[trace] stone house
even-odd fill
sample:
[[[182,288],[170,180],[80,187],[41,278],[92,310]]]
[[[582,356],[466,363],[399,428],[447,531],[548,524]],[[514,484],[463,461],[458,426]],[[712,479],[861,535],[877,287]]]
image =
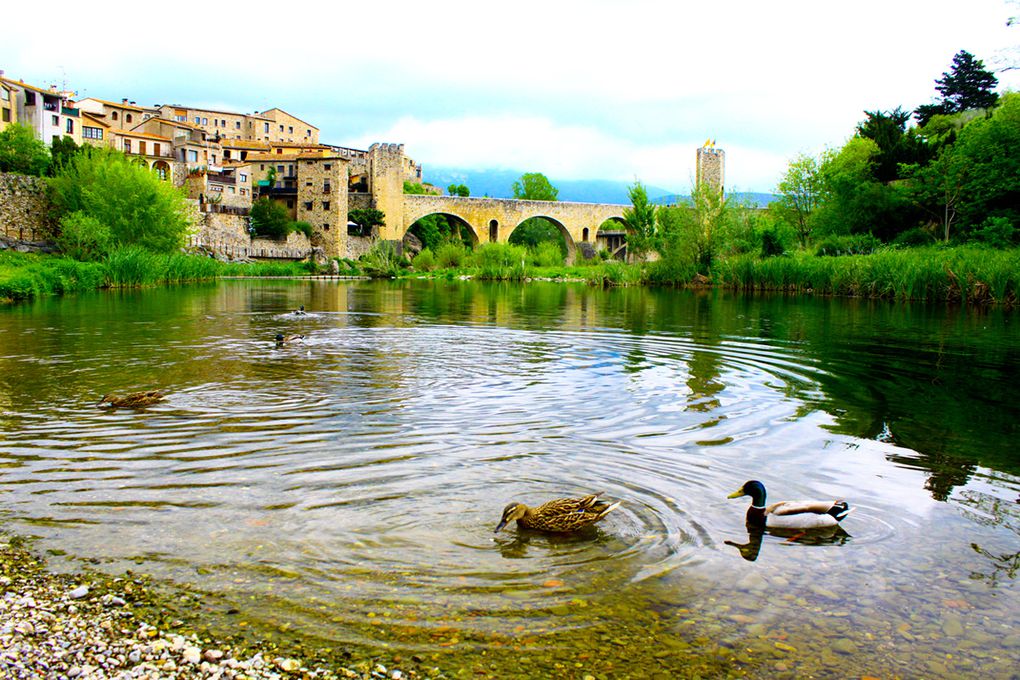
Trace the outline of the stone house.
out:
[[[147,117],[146,110],[127,99],[123,99],[120,103],[90,97],[77,100],[76,104],[78,108],[96,118],[104,120],[111,129],[120,130],[131,130]]]
[[[0,132],[10,125],[18,122],[17,118],[16,95],[13,88],[0,79]]]
[[[319,141],[319,129],[279,108],[272,108],[260,114],[273,122],[269,127],[270,142],[283,142],[313,145],[317,145]],[[267,128],[263,124],[263,132]]]
[[[16,121],[31,128],[36,137],[48,145],[55,139],[68,135],[78,144],[82,142],[81,132],[80,113],[71,100],[72,93],[57,90],[55,84],[46,90],[23,82],[0,77],[0,82],[7,87],[3,88],[9,93],[12,122]]]

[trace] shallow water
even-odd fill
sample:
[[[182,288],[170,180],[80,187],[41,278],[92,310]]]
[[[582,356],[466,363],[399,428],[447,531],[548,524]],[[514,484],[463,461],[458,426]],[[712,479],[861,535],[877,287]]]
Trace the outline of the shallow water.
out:
[[[238,282],[207,286],[84,295],[0,309],[0,514],[14,530],[41,536],[47,546],[119,567],[131,560],[146,570],[225,595],[248,621],[326,644],[419,654],[443,667],[490,674],[637,677],[727,673],[794,677],[867,675],[1016,677],[1020,616],[1020,459],[1015,446],[1020,408],[1020,329],[1014,312],[912,305],[632,289],[603,291],[570,284],[489,285],[460,282]],[[855,509],[839,531],[820,536],[749,536],[742,523],[747,502],[725,497],[751,477],[764,481],[772,498],[846,498]],[[594,492],[624,503],[594,530],[572,538],[494,529],[504,504]],[[100,394],[154,388],[170,390],[167,401],[142,411],[96,409]],[[271,341],[276,332],[306,334],[305,340],[279,348]],[[312,315],[288,314],[303,303]]]

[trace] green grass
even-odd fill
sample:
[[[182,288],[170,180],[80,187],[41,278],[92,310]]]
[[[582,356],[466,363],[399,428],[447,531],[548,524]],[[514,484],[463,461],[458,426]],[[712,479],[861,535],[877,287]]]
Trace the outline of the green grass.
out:
[[[270,262],[247,264],[233,263],[227,264],[207,257],[177,253],[159,254],[137,247],[126,247],[114,251],[104,260],[97,262],[83,262],[60,256],[0,251],[0,300],[22,300],[44,295],[73,293],[105,288],[173,284],[214,279],[220,276],[300,276],[309,274],[309,264],[302,262]]]

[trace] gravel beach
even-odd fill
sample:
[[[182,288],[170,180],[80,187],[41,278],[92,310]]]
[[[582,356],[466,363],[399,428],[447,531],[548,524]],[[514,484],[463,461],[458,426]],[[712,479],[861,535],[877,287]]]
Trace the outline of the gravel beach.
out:
[[[299,678],[328,680],[344,678],[401,680],[405,678],[442,677],[437,668],[429,672],[420,669],[402,670],[365,660],[342,665],[288,655],[271,643],[248,645],[238,650],[207,635],[190,634],[182,621],[179,630],[172,624],[155,624],[145,616],[155,610],[155,595],[147,580],[128,574],[121,578],[93,572],[62,574],[47,570],[45,560],[32,551],[18,538],[0,534],[0,679],[183,679],[285,680]]]

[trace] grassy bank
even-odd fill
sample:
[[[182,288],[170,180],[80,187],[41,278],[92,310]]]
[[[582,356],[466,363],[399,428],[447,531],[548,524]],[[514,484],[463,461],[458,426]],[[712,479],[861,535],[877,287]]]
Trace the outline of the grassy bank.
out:
[[[124,248],[115,251],[107,258],[98,262],[85,262],[58,256],[21,253],[8,251],[0,252],[0,299],[21,300],[40,295],[74,293],[104,288],[170,284],[214,279],[220,276],[296,276],[309,274],[307,263],[289,262],[277,262],[245,264],[220,262],[206,257],[178,253],[158,254],[139,248]]]
[[[960,300],[975,303],[996,303],[1015,304],[1020,298],[1020,249],[1001,250],[971,246],[952,248],[923,248],[881,251],[868,255],[825,257],[804,254],[767,258],[743,256],[719,260],[713,266],[711,279],[714,284],[729,288],[752,291],[789,291],[844,296],[933,301]]]

